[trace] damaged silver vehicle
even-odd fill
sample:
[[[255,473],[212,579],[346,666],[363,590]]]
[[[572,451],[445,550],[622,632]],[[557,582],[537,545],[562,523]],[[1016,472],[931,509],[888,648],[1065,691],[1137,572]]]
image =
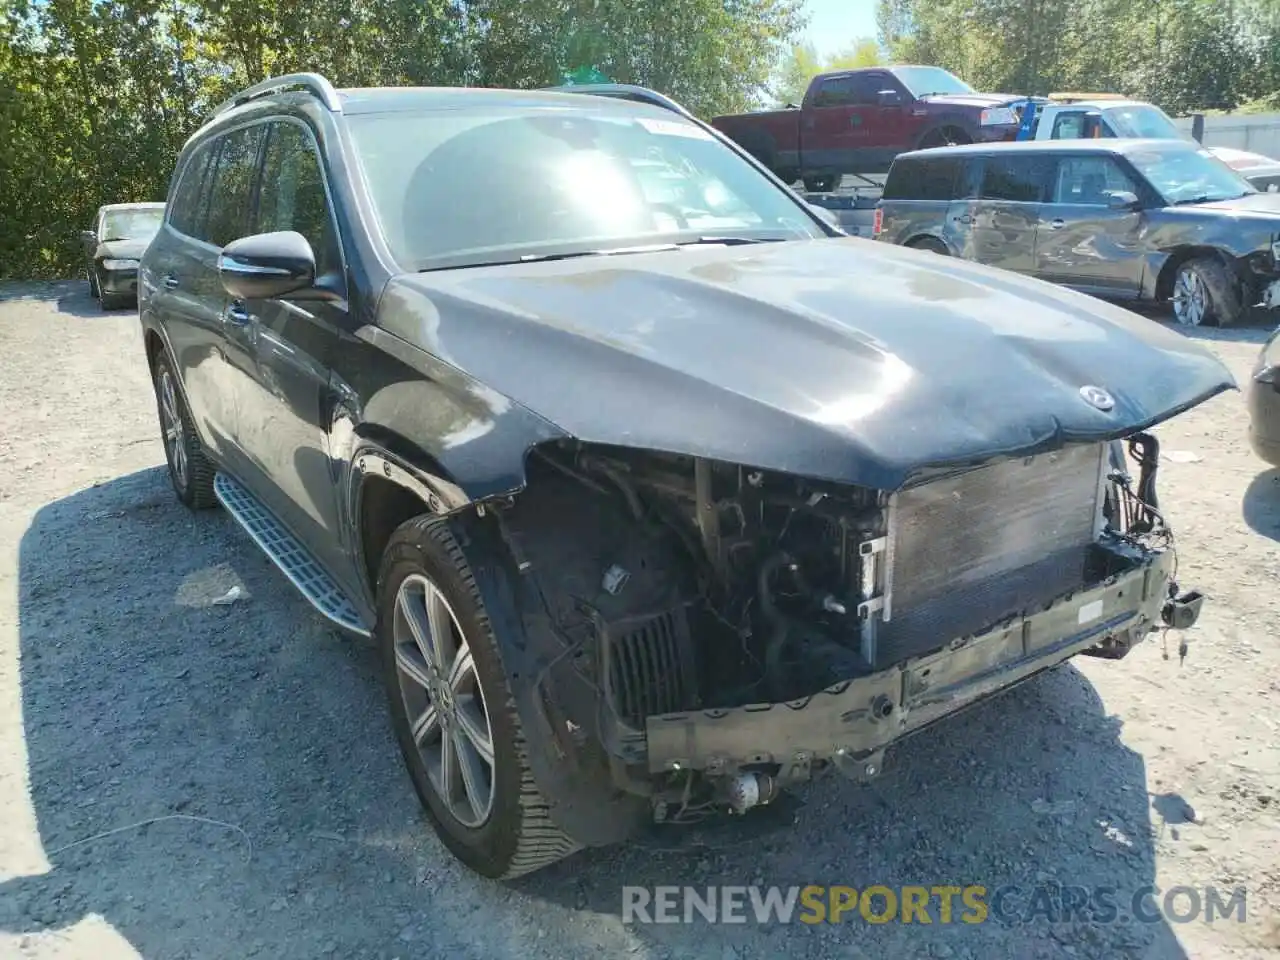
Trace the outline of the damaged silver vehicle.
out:
[[[755,159],[651,91],[338,90],[314,74],[260,83],[222,107],[181,152],[162,229],[142,260],[140,318],[174,490],[192,509],[223,505],[322,615],[380,648],[392,721],[413,785],[444,844],[482,875],[512,878],[586,847],[783,803],[787,787],[834,769],[858,779],[876,776],[891,745],[964,707],[1082,653],[1119,659],[1152,630],[1193,624],[1203,598],[1177,584],[1173,540],[1156,495],[1156,425],[1235,385],[1227,370],[1197,345],[1121,308],[1012,274],[839,235]]]

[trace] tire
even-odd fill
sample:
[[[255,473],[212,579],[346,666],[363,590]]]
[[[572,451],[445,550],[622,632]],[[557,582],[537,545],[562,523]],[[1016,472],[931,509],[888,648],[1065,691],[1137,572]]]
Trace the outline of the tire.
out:
[[[911,248],[927,251],[942,256],[951,256],[950,251],[942,242],[934,238],[928,237],[914,240],[906,245]]]
[[[92,298],[98,298],[100,295],[99,287],[95,269],[91,265],[87,270],[89,293]]]
[[[839,183],[840,177],[835,175],[820,175],[818,176],[805,176],[803,179],[803,184],[806,191],[813,193],[824,193],[833,191]]]
[[[446,519],[423,515],[403,524],[392,534],[382,560],[378,579],[375,641],[380,652],[393,730],[417,795],[438,837],[458,859],[480,875],[495,879],[511,879],[551,865],[580,848],[553,823],[530,770],[522,727],[508,683],[491,622],[467,561]],[[443,644],[417,642],[408,627],[407,608],[425,611],[433,590],[445,606],[437,608],[436,624],[445,624]],[[456,671],[465,644],[475,680],[469,691],[439,681],[440,674]],[[422,649],[436,650],[435,663],[449,659],[438,651],[453,645],[453,670],[433,668]],[[491,766],[467,730],[487,729]],[[453,744],[453,791],[444,778],[443,750],[449,749]],[[430,725],[420,741],[414,736],[432,710],[452,719]],[[427,637],[435,637],[424,612],[417,622]],[[481,813],[475,800],[487,791],[488,808]],[[426,672],[426,683],[414,680],[411,671]],[[471,769],[471,782],[460,770]],[[439,693],[427,693],[429,682]]]
[[[210,509],[218,504],[213,489],[215,467],[204,453],[181,392],[177,388],[177,377],[166,354],[162,353],[155,362],[153,384],[169,476],[178,499],[192,510]]]
[[[922,149],[967,144],[973,141],[963,130],[955,127],[943,127],[928,131],[921,139],[917,149]]]
[[[1175,274],[1171,298],[1175,322],[1185,326],[1229,326],[1238,322],[1245,310],[1238,282],[1220,260],[1206,256],[1190,259],[1178,266]]]

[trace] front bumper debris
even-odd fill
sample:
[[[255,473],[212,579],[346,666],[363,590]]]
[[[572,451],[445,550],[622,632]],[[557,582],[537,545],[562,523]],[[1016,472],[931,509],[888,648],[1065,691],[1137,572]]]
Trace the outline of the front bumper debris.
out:
[[[1088,650],[1109,644],[1121,652],[1101,655],[1122,656],[1133,643],[1160,625],[1171,597],[1172,553],[1154,553],[1142,566],[1113,577],[1093,588],[1063,596],[1044,610],[997,627],[977,637],[956,639],[947,647],[862,678],[845,681],[800,700],[649,716],[645,722],[649,771],[699,770],[730,773],[743,767],[778,763],[782,781],[806,779],[812,762],[829,761],[849,773],[869,778],[878,772],[880,753],[890,744],[974,702]],[[1200,603],[1177,606],[1169,615],[1193,622]]]
[[[1263,290],[1260,306],[1270,309],[1280,307],[1280,279],[1276,279],[1267,284]]]

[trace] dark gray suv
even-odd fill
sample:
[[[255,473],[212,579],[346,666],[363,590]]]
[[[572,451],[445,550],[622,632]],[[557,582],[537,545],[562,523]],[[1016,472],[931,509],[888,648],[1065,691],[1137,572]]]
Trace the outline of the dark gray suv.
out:
[[[1064,285],[1098,296],[1123,300],[1172,300],[1175,320],[1189,325],[1235,323],[1251,305],[1280,306],[1280,194],[1259,193],[1238,174],[1196,143],[1181,141],[1105,139],[1031,142],[942,148],[899,155],[890,171],[877,214],[877,239],[960,257]]]
[[[178,160],[164,224],[141,261],[140,316],[173,489],[193,509],[222,505],[324,618],[377,644],[393,727],[414,787],[445,845],[484,875],[511,878],[587,846],[621,841],[657,823],[678,826],[762,807],[786,813],[788,788],[830,770],[864,781],[881,771],[891,745],[964,707],[1080,653],[1118,659],[1158,626],[1193,623],[1200,600],[1177,589],[1172,536],[1155,501],[1158,449],[1147,429],[1234,385],[1230,374],[1198,345],[1117,308],[1041,284],[837,234],[792,191],[732,142],[648,90],[560,92],[475,89],[338,89],[305,74],[259,84],[223,107],[187,144]]]

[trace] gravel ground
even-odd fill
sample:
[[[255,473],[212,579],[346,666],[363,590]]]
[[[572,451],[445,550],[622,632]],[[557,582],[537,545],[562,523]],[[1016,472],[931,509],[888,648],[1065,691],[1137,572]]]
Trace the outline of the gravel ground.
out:
[[[455,864],[426,827],[390,735],[370,648],[329,629],[221,511],[194,516],[176,503],[168,486],[135,316],[100,313],[77,283],[0,288],[0,880],[0,958],[124,958],[710,957],[1126,957],[1256,957],[1280,948],[1280,646],[1276,638],[1280,479],[1247,450],[1242,396],[1226,394],[1163,428],[1162,500],[1180,538],[1180,578],[1211,595],[1184,665],[1154,637],[1119,664],[1082,657],[894,751],[882,779],[867,788],[829,777],[807,791],[793,827],[727,845],[673,851],[643,846],[590,852],[506,887],[474,877]],[[635,925],[621,922],[622,884],[1020,885],[1022,904],[1033,884],[1115,886],[1121,906],[1142,886],[1248,887],[1247,921],[1119,923],[941,924],[842,924]],[[1202,336],[1243,381],[1265,332],[1249,329]],[[245,596],[229,606],[213,603],[238,584]]]

